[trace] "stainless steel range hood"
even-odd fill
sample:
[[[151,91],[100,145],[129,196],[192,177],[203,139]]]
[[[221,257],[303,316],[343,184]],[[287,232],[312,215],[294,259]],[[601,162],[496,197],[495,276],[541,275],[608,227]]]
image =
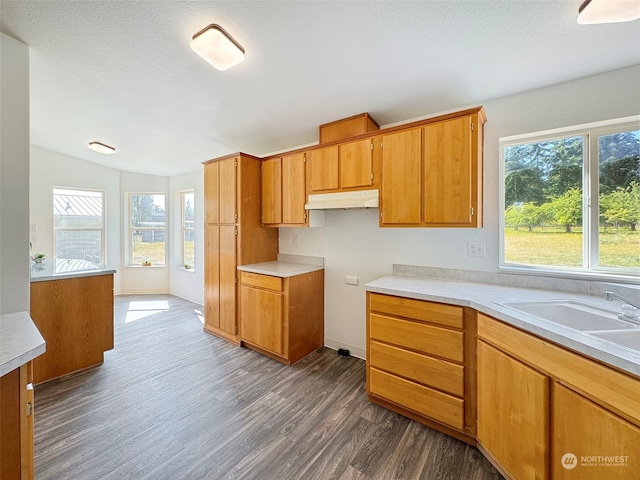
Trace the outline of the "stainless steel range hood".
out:
[[[379,207],[379,190],[376,189],[372,190],[364,190],[349,192],[341,192],[321,194],[313,194],[308,196],[308,202],[305,206],[306,210],[348,209],[375,208]]]

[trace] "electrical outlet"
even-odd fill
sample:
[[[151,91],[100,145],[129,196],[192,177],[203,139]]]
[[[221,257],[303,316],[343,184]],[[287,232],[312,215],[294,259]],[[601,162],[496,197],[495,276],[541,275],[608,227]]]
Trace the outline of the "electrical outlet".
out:
[[[346,284],[354,285],[358,285],[358,277],[352,276],[345,276],[345,278],[344,280]]]
[[[467,242],[468,250],[468,256],[473,257],[486,257],[486,242]]]
[[[292,247],[298,247],[299,245],[299,236],[297,235],[292,235]]]

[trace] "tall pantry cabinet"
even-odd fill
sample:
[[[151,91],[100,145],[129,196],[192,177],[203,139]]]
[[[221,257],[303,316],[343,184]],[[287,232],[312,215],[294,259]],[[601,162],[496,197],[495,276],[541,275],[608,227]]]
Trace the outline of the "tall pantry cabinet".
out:
[[[205,210],[205,317],[204,330],[239,345],[240,339],[238,328],[238,265],[249,264],[276,260],[278,249],[278,229],[261,228],[261,160],[246,154],[239,153],[204,162]]]

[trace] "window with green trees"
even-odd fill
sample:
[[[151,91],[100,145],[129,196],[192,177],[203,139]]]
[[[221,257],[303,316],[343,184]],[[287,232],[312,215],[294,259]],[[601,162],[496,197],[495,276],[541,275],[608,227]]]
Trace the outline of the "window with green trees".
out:
[[[507,266],[584,271],[640,276],[640,122],[638,118],[615,121],[538,134],[508,138],[500,141],[503,209],[502,224],[502,265]]]
[[[159,266],[165,264],[166,239],[165,230],[166,221],[165,200],[165,194],[149,193],[128,193],[129,213],[129,256],[128,265]]]

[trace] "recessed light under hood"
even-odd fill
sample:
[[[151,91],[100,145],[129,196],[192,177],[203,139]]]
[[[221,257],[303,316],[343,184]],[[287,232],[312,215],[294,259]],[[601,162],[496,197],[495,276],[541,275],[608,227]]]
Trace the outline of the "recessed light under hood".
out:
[[[376,208],[379,206],[379,190],[376,189],[372,190],[366,190],[347,192],[341,192],[321,194],[313,194],[308,196],[308,202],[305,206],[305,210],[353,209]]]

